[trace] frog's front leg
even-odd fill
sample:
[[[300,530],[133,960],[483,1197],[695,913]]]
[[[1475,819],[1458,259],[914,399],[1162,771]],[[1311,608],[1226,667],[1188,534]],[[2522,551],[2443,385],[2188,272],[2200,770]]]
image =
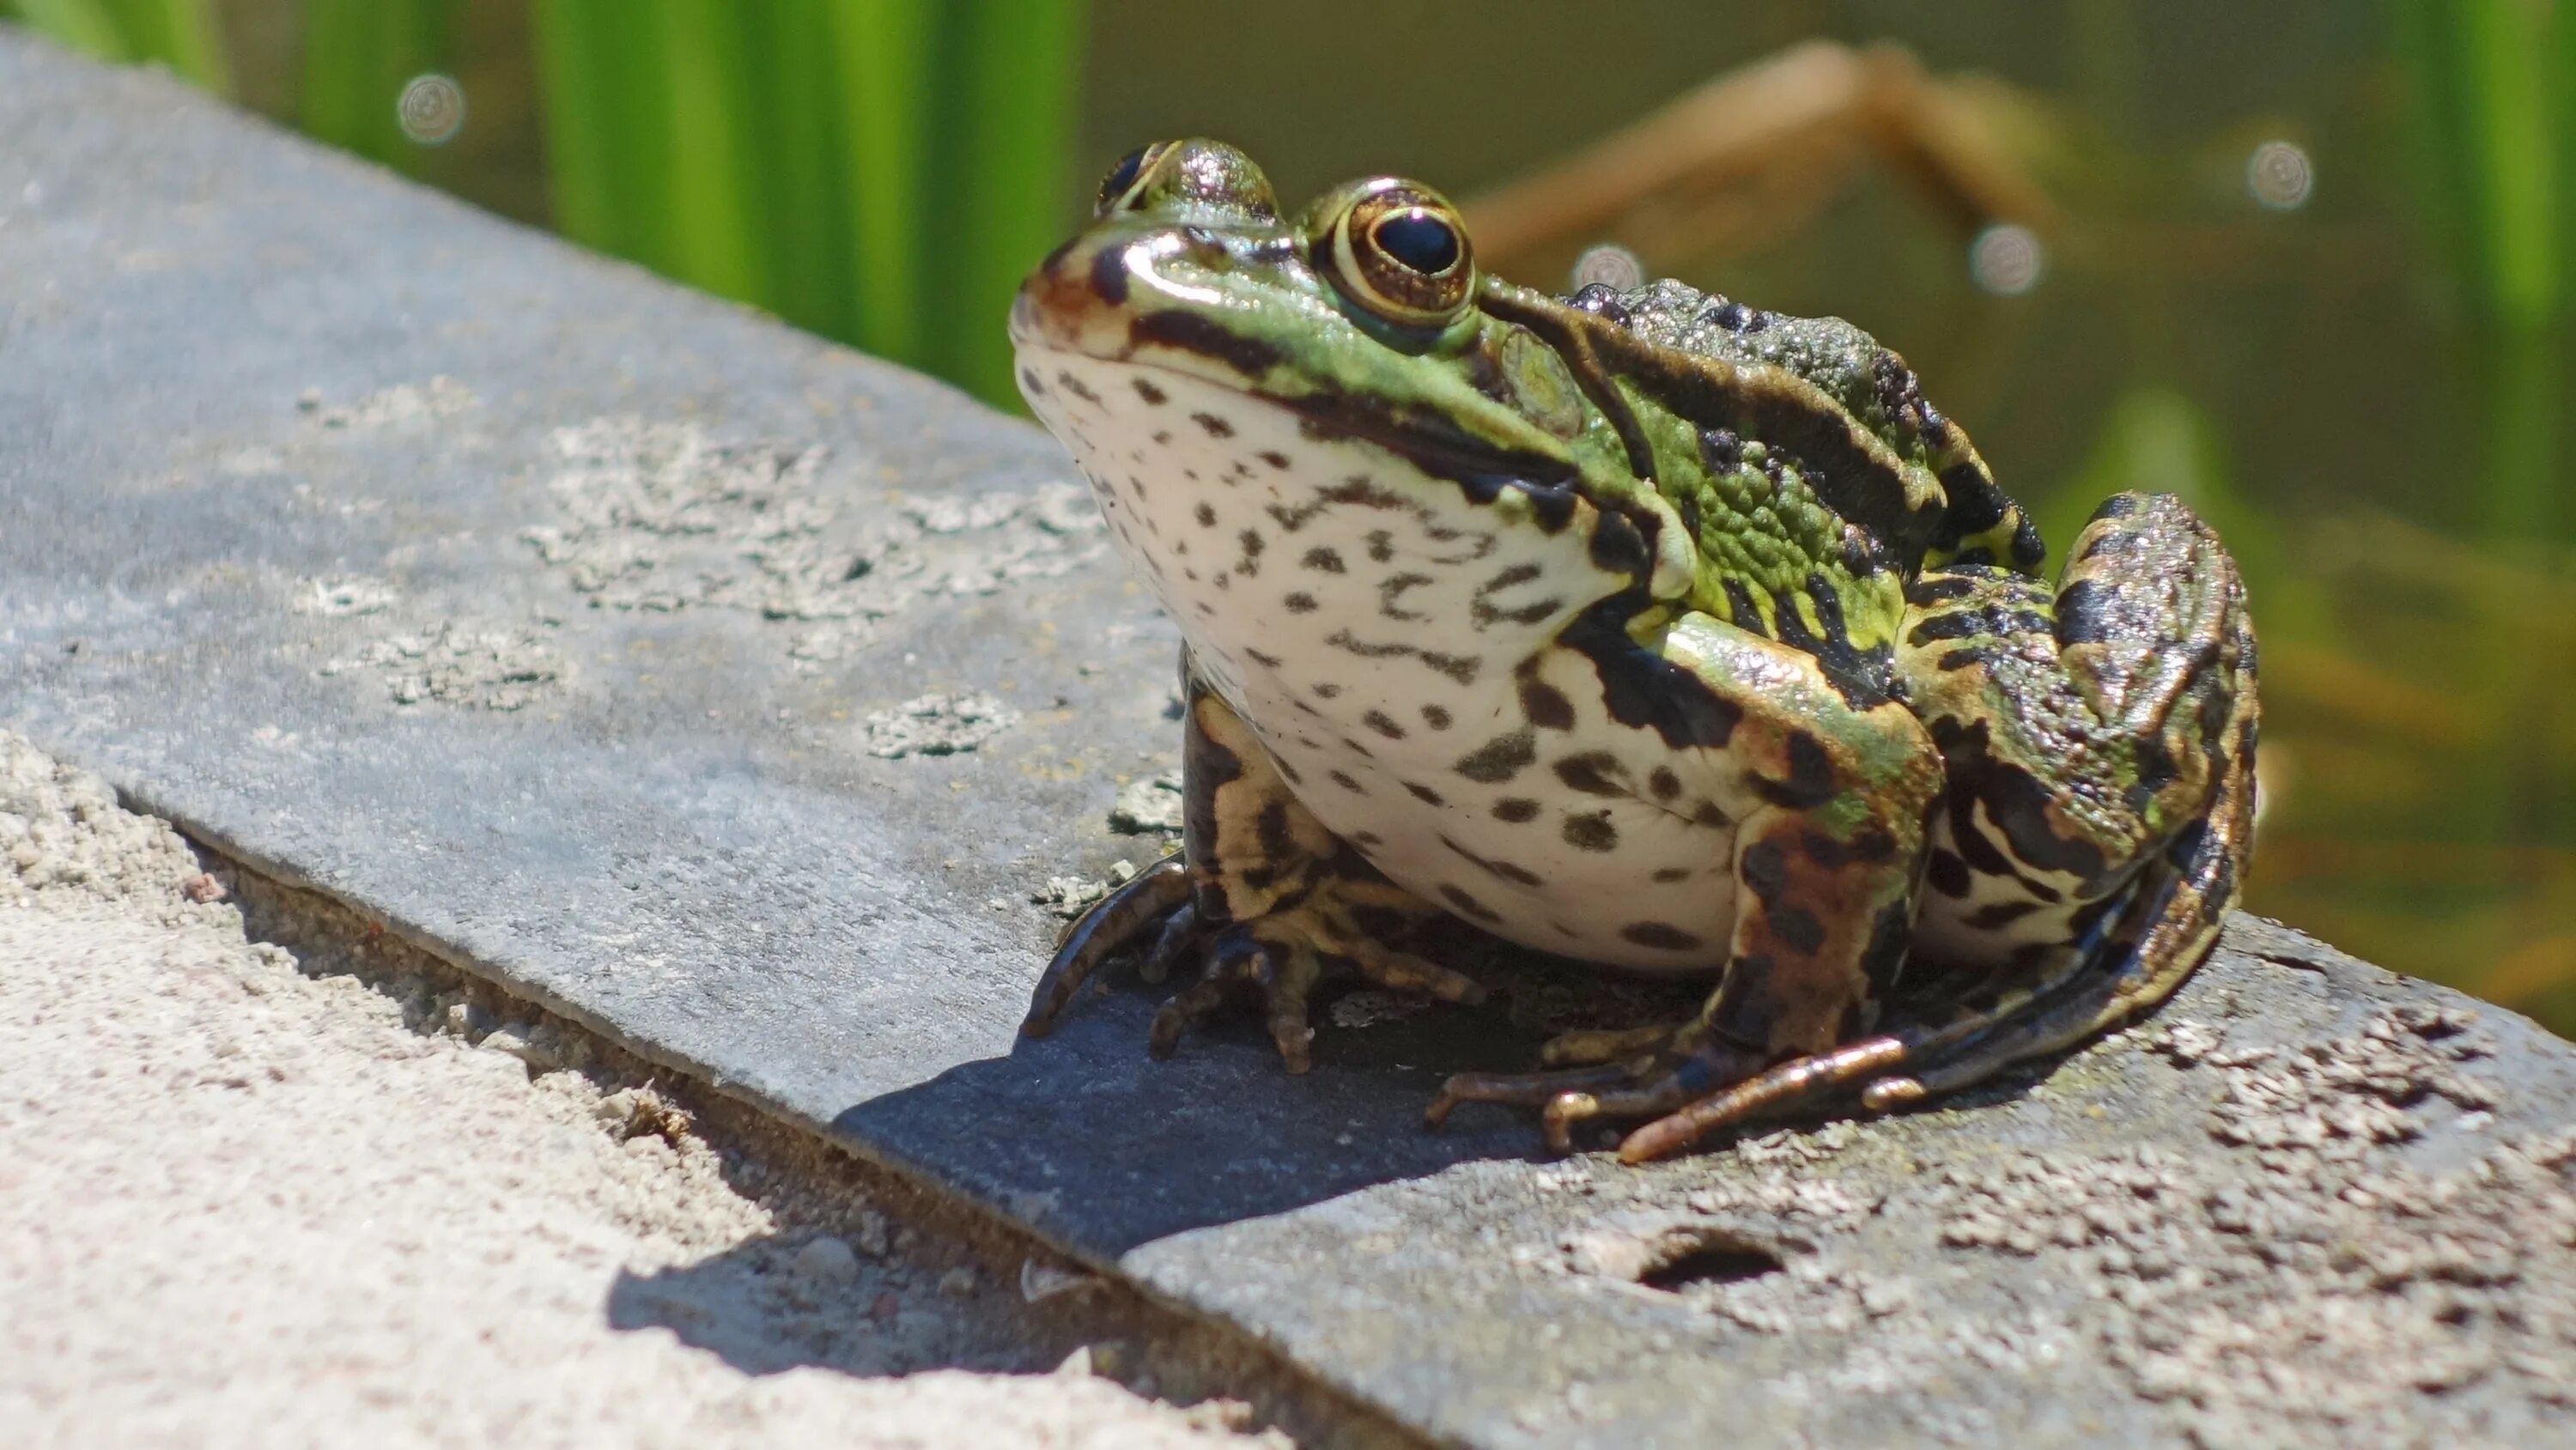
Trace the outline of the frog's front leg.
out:
[[[1231,708],[1185,666],[1184,847],[1180,856],[1157,863],[1104,900],[1069,931],[1035,989],[1023,1031],[1042,1036],[1098,965],[1157,931],[1143,970],[1152,981],[1181,959],[1197,955],[1203,971],[1159,1010],[1150,1028],[1149,1047],[1158,1057],[1173,1052],[1183,1032],[1247,992],[1261,999],[1272,1039],[1290,1072],[1310,1067],[1309,1002],[1316,990],[1330,981],[1355,977],[1371,984],[1467,1004],[1482,1000],[1485,990],[1470,977],[1384,945],[1414,925],[1446,914],[1389,882],[1299,803],[1275,762]]]
[[[1696,1018],[1663,1033],[1579,1034],[1550,1045],[1550,1062],[1592,1066],[1523,1075],[1468,1074],[1451,1080],[1429,1110],[1435,1123],[1462,1101],[1544,1103],[1548,1141],[1561,1150],[1577,1124],[1594,1117],[1657,1117],[1622,1143],[1631,1161],[1672,1152],[1727,1115],[1879,1071],[1893,1061],[1886,1046],[1866,1037],[1907,953],[1915,891],[1926,852],[1926,819],[1943,786],[1941,760],[1931,740],[1907,708],[1862,681],[1831,676],[1815,656],[1703,615],[1688,615],[1633,663],[1697,720],[1732,722],[1681,750],[1740,803],[1732,859],[1733,923],[1716,990]]]

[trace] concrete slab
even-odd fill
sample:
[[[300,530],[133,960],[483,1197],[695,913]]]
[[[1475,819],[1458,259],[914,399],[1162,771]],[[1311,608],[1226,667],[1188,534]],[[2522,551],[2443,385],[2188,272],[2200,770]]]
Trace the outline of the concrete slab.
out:
[[[1937,1113],[1766,1139],[1645,1171],[1533,1158],[1530,1122],[1492,1111],[1425,1134],[1418,1110],[1447,1070],[1516,1060],[1531,1036],[1498,1011],[1322,1031],[1313,1074],[1288,1078],[1249,1024],[1154,1064],[1141,1051],[1151,994],[1100,994],[1042,1043],[1014,1031],[1057,918],[1033,897],[1157,851],[1107,824],[1123,789],[1169,765],[1172,633],[1110,555],[1050,441],[939,386],[530,233],[273,132],[149,75],[103,73],[0,31],[0,718],[259,870],[314,887],[630,1047],[970,1198],[1287,1356],[1438,1440],[1475,1445],[2067,1442],[2563,1428],[2576,1322],[2565,1141],[2576,1051],[2530,1026],[2253,921],[2156,1027]],[[2465,1260],[2415,1254],[2435,1223]]]

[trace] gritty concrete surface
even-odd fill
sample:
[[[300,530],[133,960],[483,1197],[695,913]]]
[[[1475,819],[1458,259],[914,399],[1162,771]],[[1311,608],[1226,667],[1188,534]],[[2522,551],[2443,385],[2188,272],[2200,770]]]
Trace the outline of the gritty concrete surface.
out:
[[[922,1259],[912,1235],[859,1202],[821,1202],[790,1178],[746,1194],[730,1164],[657,1094],[563,1065],[567,1044],[527,1025],[472,1028],[477,1009],[460,993],[304,971],[288,951],[246,938],[240,913],[166,824],[120,810],[105,786],[0,733],[0,1285],[0,1440],[12,1445],[1152,1446],[1285,1444],[1277,1435],[1236,1435],[1245,1407],[1215,1402],[1178,1410],[1086,1373],[976,1373],[958,1365],[1022,1368],[1028,1353],[977,1306],[1016,1288]]]
[[[1333,1004],[1304,1077],[1282,1074],[1256,1022],[1227,1023],[1157,1064],[1141,1048],[1156,994],[1111,980],[1039,1042],[1015,1027],[1063,911],[1160,848],[1174,634],[1106,554],[1050,442],[939,387],[515,229],[260,128],[149,76],[105,74],[0,37],[0,162],[0,720],[103,776],[222,855],[482,981],[497,1020],[542,1013],[726,1101],[829,1140],[963,1215],[1012,1229],[1190,1319],[1192,1342],[1257,1347],[1326,1398],[1452,1444],[1533,1445],[2512,1443],[2568,1434],[2567,1209],[2576,1050],[2515,1016],[2392,977],[2274,925],[2238,917],[2213,961],[2150,1026],[1914,1115],[1752,1139],[1643,1169],[1537,1157],[1527,1115],[1479,1107],[1426,1134],[1418,1112],[1446,1071],[1519,1065],[1542,1030],[1601,993],[1597,975],[1514,971],[1474,1013],[1375,998]]]

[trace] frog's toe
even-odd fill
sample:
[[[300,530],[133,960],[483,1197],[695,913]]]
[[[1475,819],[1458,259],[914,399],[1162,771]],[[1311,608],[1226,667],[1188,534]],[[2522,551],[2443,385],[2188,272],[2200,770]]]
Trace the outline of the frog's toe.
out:
[[[1589,1117],[1664,1114],[1625,1136],[1618,1154],[1626,1164],[1643,1163],[1679,1151],[1713,1131],[1832,1092],[1861,1084],[1871,1106],[1893,1106],[1921,1093],[1919,1083],[1892,1071],[1911,1056],[1912,1045],[1896,1036],[1884,1036],[1846,1045],[1825,1053],[1795,1058],[1751,1074],[1736,1072],[1717,1080],[1731,1084],[1708,1092],[1704,1075],[1696,1085],[1685,1082],[1691,1062],[1632,1098],[1607,1096],[1585,1104],[1551,1103],[1546,1114],[1552,1142],[1561,1113],[1571,1121]]]
[[[1194,885],[1186,865],[1177,855],[1154,863],[1096,904],[1067,928],[1056,952],[1034,988],[1021,1031],[1031,1036],[1043,1036],[1099,965],[1132,944],[1152,922],[1177,909],[1186,911]],[[1166,927],[1156,952],[1173,933]]]
[[[1226,929],[1210,944],[1204,975],[1170,999],[1156,1014],[1149,1029],[1149,1048],[1156,1057],[1169,1057],[1185,1032],[1217,1014],[1234,996],[1247,989],[1262,998],[1267,1028],[1286,1068],[1300,1074],[1311,1068],[1310,997],[1324,976],[1324,964],[1317,953],[1298,942],[1268,938],[1250,925]]]
[[[1468,1103],[1493,1103],[1521,1106],[1539,1106],[1582,1094],[1623,1088],[1652,1066],[1650,1061],[1521,1074],[1467,1073],[1449,1078],[1424,1112],[1427,1126],[1439,1127],[1458,1106]],[[1551,1146],[1562,1150],[1563,1145],[1551,1137]]]

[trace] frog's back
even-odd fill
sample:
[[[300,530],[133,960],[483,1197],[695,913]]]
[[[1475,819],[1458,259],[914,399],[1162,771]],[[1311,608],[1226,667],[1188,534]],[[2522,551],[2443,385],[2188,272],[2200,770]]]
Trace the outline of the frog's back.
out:
[[[1925,398],[1916,375],[1900,356],[1854,324],[1837,317],[1809,318],[1767,311],[1666,278],[1626,291],[1591,285],[1564,299],[1568,305],[1601,318],[1654,348],[1714,365],[1716,370],[1757,378],[1775,369],[1823,394],[1805,405],[1866,430],[1902,468],[1921,470],[1937,482],[1941,505],[1921,530],[1907,531],[1853,518],[1838,519],[1870,536],[1871,558],[1849,557],[1849,573],[1864,574],[1887,568],[1907,577],[1927,563],[1993,563],[2025,573],[2037,570],[2045,551],[2025,513],[2001,490],[1963,431]],[[1701,449],[1708,472],[1723,476],[1743,461],[1720,436]],[[1676,477],[1672,492],[1689,487],[1688,477]],[[1746,518],[1727,521],[1740,531]]]

